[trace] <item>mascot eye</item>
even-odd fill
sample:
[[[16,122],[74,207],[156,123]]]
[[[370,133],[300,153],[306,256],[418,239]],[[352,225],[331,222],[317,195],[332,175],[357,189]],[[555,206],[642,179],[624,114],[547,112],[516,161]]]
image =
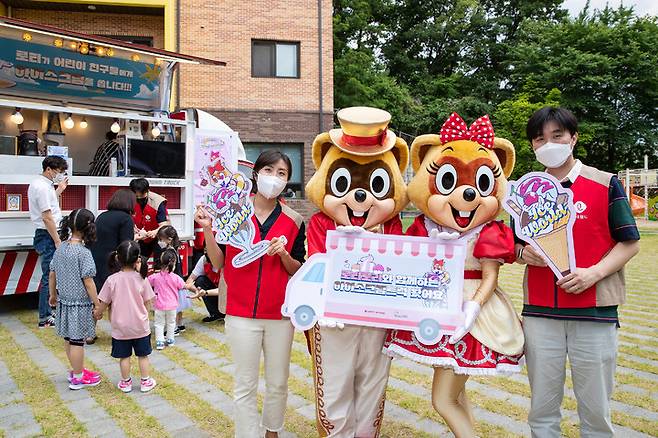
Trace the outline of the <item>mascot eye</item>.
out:
[[[381,168],[376,168],[372,173],[370,177],[370,185],[371,191],[375,197],[379,198],[383,197],[388,194],[390,187],[390,177],[388,173],[385,169]]]
[[[436,186],[439,191],[442,195],[447,195],[451,193],[456,186],[457,182],[457,172],[454,166],[450,164],[443,164],[438,168],[436,172],[435,179]]]
[[[335,196],[340,197],[344,196],[349,190],[351,183],[351,175],[349,171],[345,168],[339,168],[332,174],[330,182],[330,186],[332,191]]]
[[[492,169],[487,166],[481,166],[476,173],[476,180],[477,188],[480,193],[483,197],[489,196],[492,192],[494,187],[495,179]]]

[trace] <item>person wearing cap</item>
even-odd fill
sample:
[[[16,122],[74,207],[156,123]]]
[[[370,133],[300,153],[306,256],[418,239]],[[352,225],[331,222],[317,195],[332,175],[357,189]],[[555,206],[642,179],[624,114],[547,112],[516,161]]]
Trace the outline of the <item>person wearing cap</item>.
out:
[[[312,156],[316,171],[306,186],[306,196],[321,210],[310,219],[307,232],[308,254],[326,253],[325,239],[328,231],[337,229],[354,233],[371,232],[400,235],[403,228],[398,214],[408,203],[406,188],[402,175],[407,166],[409,153],[406,142],[388,129],[391,114],[380,109],[365,107],[354,107],[341,110],[337,115],[341,127],[318,135],[312,146]],[[316,411],[318,434],[323,437],[378,437],[384,411],[385,395],[391,360],[382,353],[386,329],[344,324],[322,318],[307,334],[313,365],[316,398]]]

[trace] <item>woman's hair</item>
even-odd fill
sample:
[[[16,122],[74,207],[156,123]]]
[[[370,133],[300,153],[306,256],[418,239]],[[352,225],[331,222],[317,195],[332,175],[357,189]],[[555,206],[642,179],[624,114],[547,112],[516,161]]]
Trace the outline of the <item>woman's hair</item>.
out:
[[[94,243],[96,239],[96,233],[95,218],[93,213],[86,209],[82,208],[73,210],[69,215],[63,218],[60,224],[59,236],[62,241],[67,240],[73,232],[77,232],[81,233],[85,245],[90,245]]]
[[[181,245],[176,229],[172,225],[167,225],[162,227],[158,230],[157,235],[158,240],[162,240],[166,238],[172,238],[171,246],[177,250]]]
[[[134,213],[134,209],[136,202],[136,196],[134,192],[130,190],[126,189],[121,189],[114,192],[107,205],[107,210],[116,210],[123,211],[131,215]]]
[[[273,165],[282,159],[288,168],[288,181],[291,179],[293,171],[291,160],[287,155],[276,149],[270,149],[262,152],[254,163],[252,175],[252,193],[256,193],[257,187],[255,177],[264,167]]]
[[[128,241],[128,240],[119,244],[116,250],[111,253],[109,257],[108,264],[109,270],[111,273],[115,273],[126,267],[133,267],[138,260],[141,260],[140,274],[144,278],[146,278],[148,269],[146,258],[140,255],[140,245],[135,241]]]
[[[160,269],[169,272],[173,272],[176,266],[178,255],[176,251],[172,249],[167,249],[163,251],[160,257]]]

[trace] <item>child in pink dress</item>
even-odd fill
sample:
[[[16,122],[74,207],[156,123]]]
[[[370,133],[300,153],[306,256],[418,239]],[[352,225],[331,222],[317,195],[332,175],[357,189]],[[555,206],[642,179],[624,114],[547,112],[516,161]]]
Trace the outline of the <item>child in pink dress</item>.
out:
[[[154,324],[156,340],[156,349],[160,350],[164,349],[165,345],[170,346],[175,344],[176,315],[179,302],[179,290],[186,289],[196,292],[197,288],[193,284],[187,285],[184,281],[178,274],[174,273],[178,259],[178,255],[174,249],[167,249],[160,255],[160,271],[149,276],[148,280],[154,291],[156,296],[154,305],[155,320]],[[168,335],[165,341],[165,331]]]

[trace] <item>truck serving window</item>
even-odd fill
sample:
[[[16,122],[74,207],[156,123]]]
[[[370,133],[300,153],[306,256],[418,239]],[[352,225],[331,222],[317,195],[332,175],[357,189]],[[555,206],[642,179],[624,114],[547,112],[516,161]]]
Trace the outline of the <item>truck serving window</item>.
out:
[[[311,268],[306,274],[303,279],[303,281],[317,283],[322,283],[324,280],[324,275],[326,263],[318,263]]]

